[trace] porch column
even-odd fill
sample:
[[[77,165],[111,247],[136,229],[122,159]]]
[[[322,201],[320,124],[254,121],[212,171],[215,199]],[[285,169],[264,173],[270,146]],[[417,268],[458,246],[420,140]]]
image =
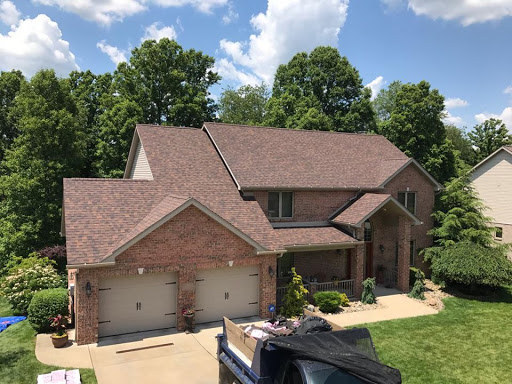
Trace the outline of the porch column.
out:
[[[353,261],[352,268],[354,272],[354,296],[359,299],[361,298],[363,290],[363,286],[362,286],[364,275],[364,256],[365,244],[360,244],[362,245],[357,245],[355,249],[352,249],[352,253],[354,256]]]
[[[409,292],[409,259],[411,231],[411,224],[409,220],[404,216],[399,216],[398,225],[398,269],[397,288],[403,292]]]

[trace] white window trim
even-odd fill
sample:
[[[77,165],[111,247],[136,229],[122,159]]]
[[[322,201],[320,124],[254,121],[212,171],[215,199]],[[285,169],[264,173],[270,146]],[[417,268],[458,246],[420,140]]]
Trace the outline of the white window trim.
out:
[[[289,219],[293,218],[294,210],[294,195],[293,191],[270,191],[267,193],[278,193],[279,195],[279,209],[278,216],[276,217],[272,217],[268,215],[269,219]],[[291,209],[292,215],[288,217],[289,216],[284,217],[283,215],[282,217],[282,206],[283,208],[282,199],[282,194],[285,193],[291,193],[292,199],[292,205]]]
[[[494,239],[497,241],[502,241],[503,239],[503,227],[501,227],[495,226],[497,227],[493,227],[495,228],[494,235]],[[498,228],[501,229],[501,237],[498,237],[497,234],[497,230]]]
[[[414,212],[410,212],[414,215],[416,215],[417,211],[417,192],[411,191],[399,191],[397,195],[397,201],[398,199],[398,194],[403,193],[405,194],[405,198],[404,202],[405,202],[404,206],[407,210],[407,195],[409,194],[413,194],[415,195],[414,204]]]

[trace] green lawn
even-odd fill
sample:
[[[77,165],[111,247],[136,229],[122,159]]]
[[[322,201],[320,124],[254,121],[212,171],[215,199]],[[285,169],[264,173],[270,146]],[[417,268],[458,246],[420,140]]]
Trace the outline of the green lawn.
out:
[[[449,298],[444,301],[445,309],[436,315],[375,323],[366,325],[370,331],[378,353],[382,362],[400,369],[404,383],[410,384],[417,383],[512,383],[512,288],[505,289],[491,301],[483,301],[458,298]]]
[[[46,365],[39,362],[35,356],[35,332],[30,326],[26,320],[9,327],[0,334],[0,383],[23,383],[32,384],[36,383],[38,374],[47,373],[60,368]],[[97,383],[93,369],[80,369],[82,383],[86,384],[93,383]],[[0,297],[0,316],[11,316],[12,314],[10,307],[4,298]]]

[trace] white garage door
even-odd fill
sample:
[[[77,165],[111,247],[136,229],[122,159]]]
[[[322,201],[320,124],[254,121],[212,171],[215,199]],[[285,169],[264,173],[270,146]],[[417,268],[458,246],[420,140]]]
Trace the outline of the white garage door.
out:
[[[252,266],[250,267],[242,267],[220,268],[208,270],[198,270],[196,277],[196,323],[202,323],[221,320],[223,316],[234,318],[259,315],[259,266]]]
[[[177,273],[160,273],[106,278],[99,281],[99,337],[158,329],[176,327],[177,285]]]

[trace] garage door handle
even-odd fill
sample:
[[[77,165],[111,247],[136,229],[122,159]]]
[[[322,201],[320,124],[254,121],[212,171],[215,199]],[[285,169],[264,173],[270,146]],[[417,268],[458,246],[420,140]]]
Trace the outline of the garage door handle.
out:
[[[227,292],[227,300],[229,300],[229,292]]]

